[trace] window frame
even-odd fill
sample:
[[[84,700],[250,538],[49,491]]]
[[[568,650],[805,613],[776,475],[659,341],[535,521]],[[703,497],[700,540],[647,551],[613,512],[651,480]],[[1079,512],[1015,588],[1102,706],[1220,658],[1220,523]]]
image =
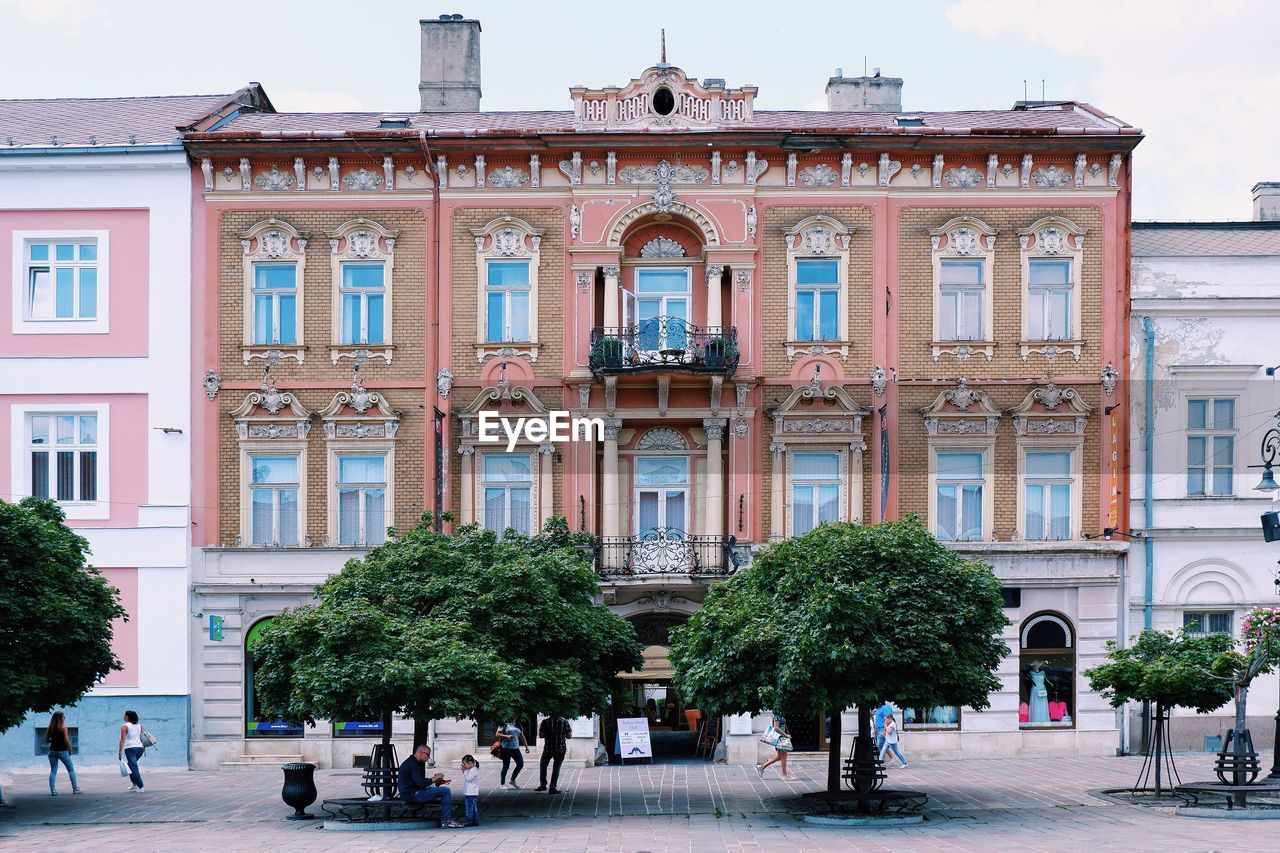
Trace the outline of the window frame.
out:
[[[1184,609],[1182,613],[1182,626],[1185,632],[1187,618],[1193,616],[1202,616],[1206,617],[1226,615],[1228,619],[1228,628],[1225,632],[1209,630],[1208,617],[1203,621],[1197,620],[1201,627],[1196,632],[1187,632],[1188,636],[1194,636],[1198,637],[1221,633],[1234,638],[1235,634],[1235,609],[1207,608],[1205,609],[1190,610]]]
[[[279,448],[250,451],[246,459],[247,476],[244,484],[248,514],[248,523],[246,530],[249,547],[267,548],[298,547],[303,546],[304,530],[301,499],[303,484],[307,473],[304,467],[304,461],[297,453],[285,451]],[[296,483],[270,483],[254,484],[253,479],[254,460],[258,458],[295,459],[297,475]],[[272,541],[263,543],[254,542],[254,493],[268,490],[273,494],[272,503]],[[296,526],[299,541],[292,543],[280,543],[281,521],[284,515],[280,506],[279,492],[292,489],[298,496],[297,506],[299,515]]]
[[[832,355],[843,361],[848,361],[851,344],[849,327],[850,285],[849,281],[850,247],[854,229],[830,216],[819,214],[802,219],[786,232],[787,274],[787,302],[788,308],[785,346],[787,361],[792,362],[802,355],[813,354]],[[798,295],[803,288],[798,282],[798,262],[805,260],[835,260],[837,272],[837,339],[799,340],[798,335]]]
[[[929,490],[929,507],[930,533],[943,542],[964,543],[994,541],[994,474],[992,467],[994,448],[985,444],[969,444],[947,443],[930,445]],[[960,485],[971,485],[969,481],[951,480],[940,480],[938,476],[938,456],[951,454],[976,454],[981,456],[982,474],[978,481],[982,489],[982,520],[979,538],[967,538],[941,539],[939,535],[938,488],[944,483],[954,482]]]
[[[486,319],[485,343],[489,345],[499,345],[526,344],[530,341],[511,337],[512,318],[514,314],[512,295],[516,293],[527,293],[525,325],[532,335],[531,318],[534,309],[530,281],[532,273],[530,262],[526,259],[486,258],[484,265],[484,311]],[[518,285],[494,284],[489,281],[489,272],[493,264],[516,265],[524,265],[526,270],[526,283]],[[496,293],[502,295],[502,323],[503,331],[499,340],[489,340],[488,328],[490,317],[490,297]]]
[[[107,334],[110,330],[110,231],[98,229],[64,229],[60,230],[16,230],[12,232],[12,316],[11,330],[13,334]],[[97,247],[96,314],[95,318],[57,318],[39,319],[30,316],[31,307],[29,298],[30,276],[29,247],[33,244],[50,244],[67,242],[81,244],[93,242]],[[48,266],[53,267],[58,263],[51,259]],[[77,285],[77,303],[79,298]]]
[[[838,488],[838,505],[836,521],[850,520],[849,508],[850,496],[848,445],[842,446],[812,443],[799,443],[790,445],[786,454],[786,519],[788,536],[802,535],[797,532],[795,509],[795,491],[798,486],[811,485],[814,489],[823,484],[835,484]],[[822,481],[797,478],[795,474],[795,456],[804,454],[815,455],[835,455],[837,465],[835,479]],[[814,514],[817,515],[817,504],[814,504]],[[817,528],[816,523],[809,530]]]
[[[331,283],[331,329],[329,353],[331,363],[336,365],[343,358],[355,359],[358,352],[363,351],[370,357],[379,357],[390,365],[395,351],[394,332],[395,301],[394,262],[398,231],[389,229],[372,220],[361,217],[344,223],[328,234]],[[383,266],[383,340],[379,342],[343,342],[344,269],[346,265],[363,266]],[[361,326],[367,325],[367,309],[361,311],[366,317]],[[367,298],[361,298],[361,306],[367,306]],[[367,295],[363,289],[357,289],[363,296]]]
[[[489,451],[477,453],[479,457],[476,467],[477,484],[476,501],[476,521],[484,530],[488,528],[486,491],[491,488],[500,488],[504,490],[504,516],[508,522],[512,520],[510,491],[514,484],[515,488],[527,487],[529,491],[529,505],[528,534],[536,533],[540,527],[538,523],[539,511],[538,477],[540,458],[535,447],[523,447],[509,454],[503,451]],[[488,481],[485,475],[485,460],[490,457],[508,457],[516,455],[528,457],[529,461],[529,479],[525,481]],[[509,522],[503,529],[494,531],[498,538],[502,538],[506,529],[513,529]]]
[[[243,292],[242,315],[242,362],[247,365],[254,358],[267,358],[267,353],[273,351],[280,353],[281,357],[303,362],[306,349],[304,320],[306,255],[308,236],[287,223],[277,219],[271,218],[255,224],[241,234]],[[270,265],[295,265],[295,342],[288,344],[254,343],[254,334],[256,323],[254,288],[256,280],[256,269],[259,264]]]
[[[240,459],[240,532],[237,543],[238,547],[253,548],[297,548],[306,547],[310,540],[307,521],[308,497],[308,453],[306,440],[278,440],[242,440],[239,447]],[[256,546],[253,542],[252,470],[253,457],[298,457],[298,543],[290,545],[269,544]],[[278,521],[273,521],[273,526],[278,528]]]
[[[476,320],[475,347],[477,363],[484,364],[488,359],[518,357],[536,363],[541,347],[539,333],[540,295],[540,248],[543,231],[516,216],[505,216],[491,221],[482,227],[471,230],[475,246],[476,278]],[[528,341],[488,341],[488,264],[489,260],[498,261],[526,260],[529,264],[528,289],[529,296]]]
[[[1082,332],[1082,296],[1085,229],[1080,228],[1070,220],[1060,216],[1048,216],[1040,219],[1027,228],[1019,230],[1021,293],[1021,328],[1020,357],[1025,361],[1035,352],[1050,360],[1063,353],[1070,353],[1076,362],[1080,360],[1085,342]],[[1069,307],[1070,317],[1067,337],[1062,339],[1044,337],[1034,338],[1030,335],[1031,313],[1031,292],[1043,288],[1031,285],[1031,263],[1037,260],[1065,260],[1070,262],[1071,293]]]
[[[110,407],[109,403],[45,404],[33,402],[16,404],[11,407],[11,435],[21,439],[12,442],[11,457],[11,492],[14,500],[31,494],[32,471],[30,426],[32,416],[49,415],[94,415],[97,420],[96,498],[92,501],[55,501],[63,510],[68,520],[104,520],[110,518]],[[49,449],[56,448],[57,444],[50,444]],[[79,478],[77,465],[76,482]]]
[[[1220,499],[1237,497],[1238,472],[1236,446],[1239,440],[1239,419],[1240,395],[1218,395],[1211,393],[1195,393],[1187,391],[1182,396],[1183,452],[1185,461],[1184,494],[1188,499]],[[1218,401],[1230,401],[1232,405],[1232,426],[1228,428],[1219,428],[1214,425],[1213,408]],[[1214,465],[1214,445],[1217,438],[1231,438],[1231,461],[1229,465]],[[1206,410],[1206,427],[1194,428],[1190,426],[1190,405],[1196,401],[1204,401]],[[1231,490],[1222,493],[1212,490],[1214,471],[1221,468],[1228,470],[1231,477]],[[1190,461],[1190,443],[1195,437],[1205,441],[1204,464],[1192,467]],[[1205,490],[1197,495],[1190,490],[1190,477],[1193,468],[1203,469]]]
[[[796,272],[795,294],[796,302],[796,326],[790,331],[794,340],[798,342],[820,342],[840,339],[821,336],[818,332],[821,328],[824,315],[821,296],[823,293],[834,292],[836,296],[836,326],[838,331],[842,290],[840,282],[838,259],[822,257],[796,257],[794,261]],[[832,264],[836,271],[836,281],[816,284],[798,282],[801,266],[820,262]],[[800,309],[800,295],[812,293],[814,297],[812,313],[812,323],[811,336],[805,336],[799,327]]]
[[[387,541],[386,528],[394,527],[395,511],[395,450],[393,442],[380,442],[370,443],[329,442],[328,451],[329,539],[332,546],[346,548],[372,548]],[[359,541],[352,543],[341,542],[341,505],[340,460],[345,457],[375,457],[384,459],[384,479],[381,487],[384,492],[384,524],[381,531],[383,538],[376,542],[370,542],[363,517],[365,498],[364,491],[370,484],[359,484],[361,495],[361,513]]]
[[[931,292],[932,314],[932,332],[931,353],[933,361],[940,361],[942,355],[949,354],[962,361],[975,354],[981,354],[988,362],[992,360],[996,343],[994,337],[995,312],[994,307],[994,275],[996,231],[980,219],[970,216],[959,216],[930,231],[932,274]],[[982,336],[976,339],[948,339],[943,336],[942,321],[942,271],[945,261],[981,261],[982,313]]]
[[[1082,442],[1076,441],[1046,443],[1041,440],[1018,439],[1018,471],[1017,526],[1019,537],[1022,541],[1052,543],[1080,540],[1082,527],[1083,495]],[[1033,478],[1046,482],[1050,479],[1066,481],[1070,488],[1069,507],[1069,535],[1062,539],[1049,536],[1033,539],[1027,536],[1027,487],[1032,479],[1027,473],[1027,453],[1067,453],[1069,457],[1069,475],[1065,478]],[[1047,533],[1050,525],[1047,514],[1043,525]]]

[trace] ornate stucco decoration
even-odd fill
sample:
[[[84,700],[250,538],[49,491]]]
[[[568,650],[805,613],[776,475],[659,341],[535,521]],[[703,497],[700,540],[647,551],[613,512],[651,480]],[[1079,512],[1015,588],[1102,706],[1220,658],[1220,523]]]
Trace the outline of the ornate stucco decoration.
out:
[[[325,437],[330,440],[395,439],[400,422],[400,416],[390,405],[381,393],[369,391],[357,382],[353,382],[350,391],[339,391],[319,416],[323,425]]]
[[[796,187],[796,170],[798,158],[796,152],[791,152],[787,155],[785,171],[785,185],[788,187]]]
[[[984,179],[983,173],[967,166],[959,166],[945,171],[942,177],[943,183],[950,187],[959,188],[971,188],[976,187],[983,183]]]
[[[202,385],[207,397],[211,401],[215,400],[221,387],[221,374],[215,370],[211,369],[206,372],[203,380]]]
[[[939,227],[928,231],[932,250],[934,282],[939,280],[943,258],[970,258],[983,260],[982,273],[984,280],[984,317],[994,317],[992,289],[992,269],[997,231],[976,217],[965,215],[953,218]],[[981,355],[989,362],[993,359],[995,342],[992,338],[989,321],[984,331],[986,340],[953,340],[945,337],[936,303],[933,314],[933,339],[931,346],[933,362],[941,361],[941,355],[950,355],[963,362],[976,355]]]
[[[383,158],[382,162],[384,181],[384,186],[387,191],[393,191],[395,188],[395,169],[393,156],[388,155]]]
[[[575,284],[577,292],[584,294],[590,292],[594,277],[592,273],[588,271],[577,271],[575,274]]]
[[[712,185],[720,185],[722,176],[722,154],[717,150],[712,152],[711,159],[710,180]]]
[[[1040,436],[1084,436],[1091,407],[1082,400],[1074,389],[1057,387],[1050,379],[1044,386],[1031,389],[1018,406],[1011,411],[1016,434],[1021,437]]]
[[[1108,187],[1114,188],[1118,186],[1118,179],[1119,171],[1123,161],[1123,156],[1118,153],[1112,155],[1109,162],[1107,183],[1108,181]]]
[[[1020,187],[1024,189],[1029,188],[1030,184],[1033,162],[1033,158],[1031,154],[1024,154],[1021,162],[1020,175],[1019,179]]]
[[[582,158],[580,152],[574,151],[570,159],[559,161],[558,166],[559,171],[569,180],[571,186],[580,186],[582,182]]]
[[[1034,170],[1032,174],[1032,181],[1037,187],[1050,188],[1066,187],[1073,182],[1074,178],[1072,173],[1055,165],[1051,164],[1042,168]]]
[[[719,234],[712,220],[701,209],[676,199],[665,210],[660,208],[656,200],[647,201],[630,208],[620,215],[609,228],[606,245],[616,248],[621,246],[621,242],[630,225],[637,220],[652,213],[668,213],[680,215],[700,230],[707,246],[716,246],[720,244]]]
[[[437,371],[436,377],[437,395],[443,399],[448,397],[452,387],[454,379],[454,375],[449,368],[445,367]]]
[[[689,449],[689,445],[680,432],[670,428],[661,427],[648,430],[637,440],[636,450],[659,450],[664,451],[673,450],[677,451]]]
[[[886,371],[880,365],[876,365],[871,372],[869,377],[875,396],[883,396],[888,384],[888,377]]]
[[[708,181],[709,174],[707,170],[699,166],[687,165],[673,166],[665,159],[652,166],[642,165],[626,166],[617,173],[623,183],[636,184],[660,183],[665,179],[666,183],[681,184],[699,184]]]
[[[986,392],[972,388],[961,377],[955,388],[940,392],[931,405],[920,410],[924,420],[927,434],[931,436],[947,435],[956,436],[993,436],[1002,412],[993,404]]]
[[[617,156],[615,151],[608,151],[606,157],[606,184],[611,186],[616,185],[617,173]]]
[[[800,170],[798,178],[801,185],[814,188],[830,186],[836,183],[840,178],[839,174],[827,164],[819,164]]]
[[[210,158],[203,158],[199,161],[202,174],[205,192],[211,192],[214,188],[214,178],[212,162]]]
[[[840,184],[843,188],[851,186],[852,154],[846,151],[842,156],[840,174]]]
[[[745,225],[748,238],[755,238],[757,231],[758,217],[755,205],[751,205],[746,212],[745,217]]]
[[[769,164],[767,160],[757,159],[756,155],[754,150],[749,150],[745,158],[746,162],[745,180],[748,185],[756,185],[760,177],[767,171]]]
[[[480,390],[470,403],[454,412],[460,424],[462,446],[473,450],[479,439],[477,420],[481,410],[501,410],[514,416],[533,417],[546,417],[550,411],[527,386],[513,386],[505,378],[498,383]],[[492,447],[501,447],[504,445],[488,445]]]
[[[987,159],[986,180],[987,188],[995,188],[997,181],[997,175],[999,164],[999,159],[997,154],[990,154]]]
[[[241,183],[241,191],[248,192],[252,189],[252,181],[251,164],[249,158],[243,157],[239,159],[239,168]]]
[[[1084,186],[1085,176],[1085,170],[1087,163],[1087,156],[1081,152],[1075,159],[1073,184],[1076,188],[1080,188]]]
[[[663,62],[644,71],[641,76],[620,89],[613,87],[594,89],[578,86],[569,89],[573,101],[575,129],[668,129],[732,127],[750,123],[753,119],[753,101],[758,89],[750,86],[735,89],[725,87],[722,81],[709,80],[701,84],[677,67]]]
[[[540,184],[541,170],[540,155],[536,154],[531,154],[529,172],[531,188],[539,188]]]
[[[491,172],[488,177],[488,184],[493,187],[507,189],[516,189],[524,187],[529,181],[529,175],[523,170],[507,165]]]
[[[934,188],[941,188],[942,177],[944,166],[944,156],[941,154],[936,154],[933,160],[931,179],[931,186]]]
[[[293,165],[296,191],[305,191],[306,187],[306,166],[304,158],[300,157],[295,157]]]
[[[229,414],[235,425],[237,437],[240,441],[255,440],[304,439],[309,435],[311,412],[301,405],[291,393],[279,391],[268,375],[259,390],[249,393],[239,407]]]
[[[342,182],[347,189],[355,191],[369,191],[374,190],[383,185],[383,177],[363,167],[353,172],[349,172],[343,177]]]
[[[745,294],[751,292],[752,280],[752,270],[737,270],[734,274],[738,292]]]
[[[645,244],[640,251],[640,258],[684,258],[686,254],[684,247],[678,242],[667,237],[657,237]]]
[[[888,187],[892,178],[901,170],[901,162],[890,159],[889,153],[882,153],[879,158],[878,165],[878,185],[881,187]]]
[[[1101,372],[1100,378],[1104,394],[1109,397],[1113,395],[1118,383],[1118,373],[1112,362],[1108,362]]]

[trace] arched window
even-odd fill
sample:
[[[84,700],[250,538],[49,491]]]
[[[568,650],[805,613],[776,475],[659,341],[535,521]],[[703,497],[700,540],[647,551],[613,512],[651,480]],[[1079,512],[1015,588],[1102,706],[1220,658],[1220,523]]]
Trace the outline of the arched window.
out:
[[[257,702],[254,680],[255,668],[252,651],[263,630],[273,621],[273,617],[267,617],[255,623],[246,634],[244,657],[245,737],[304,737],[303,723],[286,721],[281,713],[260,708]]]
[[[1020,694],[1019,717],[1020,727],[1025,730],[1074,727],[1076,656],[1074,631],[1066,618],[1060,614],[1045,612],[1032,616],[1023,623],[1020,634]]]

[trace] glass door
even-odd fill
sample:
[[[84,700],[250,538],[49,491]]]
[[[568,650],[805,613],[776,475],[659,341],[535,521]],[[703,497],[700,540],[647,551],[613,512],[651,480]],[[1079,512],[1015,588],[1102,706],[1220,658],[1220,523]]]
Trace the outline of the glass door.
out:
[[[636,345],[639,350],[678,357],[684,355],[687,345],[690,305],[690,269],[686,267],[662,267],[658,268],[637,268],[635,281]]]
[[[635,483],[635,543],[632,554],[633,571],[663,572],[688,571],[692,562],[691,546],[687,532],[689,525],[689,457],[637,457]]]

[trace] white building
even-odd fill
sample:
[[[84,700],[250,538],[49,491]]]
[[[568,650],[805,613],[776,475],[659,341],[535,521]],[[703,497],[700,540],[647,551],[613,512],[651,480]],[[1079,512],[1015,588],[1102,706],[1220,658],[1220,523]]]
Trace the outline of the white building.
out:
[[[162,744],[147,762],[186,766],[190,725],[187,641],[190,620],[188,571],[191,479],[190,418],[192,393],[200,393],[201,370],[190,363],[192,173],[179,138],[184,127],[207,127],[261,97],[253,86],[232,95],[82,100],[0,101],[0,271],[6,292],[0,304],[0,499],[12,502],[33,494],[60,501],[72,527],[89,541],[92,561],[118,591],[130,618],[115,625],[113,648],[124,668],[111,674],[74,707],[65,708],[79,764],[115,763],[120,719],[126,708],[136,711]],[[0,760],[6,768],[43,765],[40,739],[49,716],[38,713],[0,737]]]
[[[1166,631],[1196,622],[1200,630],[1238,633],[1240,618],[1251,607],[1280,605],[1275,581],[1280,544],[1263,541],[1259,516],[1273,508],[1272,493],[1258,491],[1261,440],[1280,408],[1280,387],[1268,369],[1280,365],[1280,222],[1275,217],[1280,183],[1261,183],[1254,187],[1255,213],[1253,222],[1180,223],[1164,222],[1133,224],[1132,333],[1132,531],[1137,534],[1129,555],[1129,636],[1147,626]],[[1208,716],[1179,708],[1170,724],[1175,749],[1215,750],[1234,720],[1230,704]],[[1272,745],[1279,682],[1273,674],[1259,679],[1249,693],[1248,718],[1256,748]],[[1140,745],[1141,714],[1133,714],[1129,733],[1134,750]]]

